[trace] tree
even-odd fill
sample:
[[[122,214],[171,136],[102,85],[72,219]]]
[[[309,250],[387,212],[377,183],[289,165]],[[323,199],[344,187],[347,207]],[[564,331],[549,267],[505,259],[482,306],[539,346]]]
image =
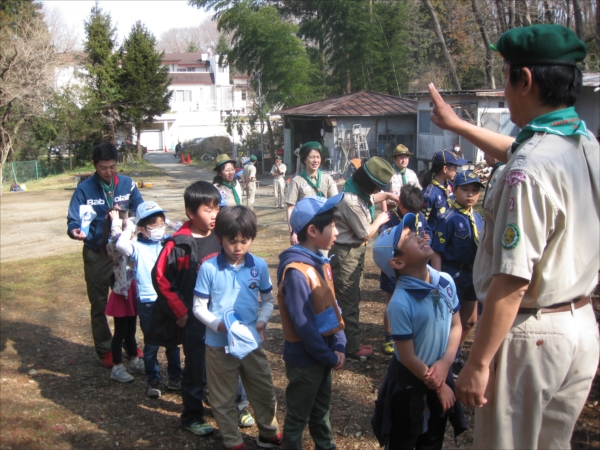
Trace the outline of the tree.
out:
[[[170,100],[173,92],[167,89],[170,84],[168,72],[168,68],[162,65],[162,55],[155,51],[156,40],[139,20],[133,27],[121,50],[122,69],[120,73],[119,82],[122,98],[121,110],[123,117],[134,125],[137,133],[137,150],[138,158],[142,159],[142,152],[140,142],[141,133],[144,126],[153,123],[155,117],[167,112],[170,108]]]
[[[2,182],[2,169],[20,134],[21,127],[33,118],[42,115],[45,101],[50,98],[54,71],[55,55],[47,29],[39,9],[39,5],[30,0],[9,0],[0,4],[0,187]]]
[[[116,43],[116,29],[112,24],[110,14],[104,13],[97,3],[91,10],[89,19],[84,24],[87,39],[84,44],[84,50],[88,59],[86,66],[90,87],[93,93],[93,99],[100,114],[104,119],[104,134],[112,143],[116,145],[115,130],[120,120],[117,108],[121,100],[121,94],[118,83],[120,73],[119,62],[119,55],[115,53]]]
[[[220,35],[217,29],[216,22],[207,19],[199,25],[191,27],[172,28],[162,33],[159,38],[157,44],[157,50],[172,53],[191,51],[187,48],[193,43],[197,49],[196,52],[201,51],[207,51],[216,47]]]

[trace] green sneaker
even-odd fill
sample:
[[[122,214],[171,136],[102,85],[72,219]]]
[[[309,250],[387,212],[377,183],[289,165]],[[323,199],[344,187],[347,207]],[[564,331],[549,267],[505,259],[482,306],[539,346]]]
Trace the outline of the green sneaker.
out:
[[[385,341],[383,344],[383,350],[384,354],[388,355],[392,355],[394,352],[394,341],[392,340],[388,340],[390,341]]]
[[[240,428],[244,428],[251,427],[255,425],[255,421],[247,407],[245,407],[238,411],[238,425]]]
[[[189,431],[198,436],[207,436],[212,434],[216,429],[206,422],[202,423],[198,422],[195,422],[188,426],[183,426],[184,429]]]

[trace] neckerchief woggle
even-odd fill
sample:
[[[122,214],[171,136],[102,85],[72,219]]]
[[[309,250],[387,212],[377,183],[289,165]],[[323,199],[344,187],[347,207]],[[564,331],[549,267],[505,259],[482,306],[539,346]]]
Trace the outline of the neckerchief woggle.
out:
[[[351,177],[345,182],[343,192],[347,192],[356,194],[359,197],[368,205],[371,217],[371,221],[373,222],[375,218],[375,207],[371,201],[371,197],[363,193],[359,186],[355,183],[353,178]]]
[[[318,189],[320,189],[321,179],[321,170],[317,168],[317,183],[315,184],[306,173],[306,170],[302,170],[300,174],[316,192],[318,197],[324,197],[323,193]]]
[[[454,208],[460,213],[466,215],[469,219],[471,226],[476,246],[479,246],[479,237],[478,230],[476,225],[474,216],[472,208],[466,209],[467,208],[462,208],[458,203],[454,203]]]
[[[402,180],[403,186],[407,185],[406,172],[407,171],[406,168],[402,169],[400,169],[394,164],[393,166],[396,172],[398,173],[402,176]]]
[[[439,272],[428,266],[427,267],[429,271],[431,284],[416,278],[408,276],[401,276],[398,278],[397,287],[405,291],[416,299],[421,300],[425,298],[431,293],[434,300],[442,299],[450,311],[453,312],[453,294],[450,282],[441,276]]]
[[[575,134],[582,135],[589,139],[585,122],[580,119],[574,107],[570,107],[548,113],[540,116],[534,119],[525,126],[518,135],[511,147],[511,152],[515,152],[518,146],[538,132],[552,134],[562,136],[571,136]]]
[[[234,182],[231,184],[229,184],[222,179],[222,185],[230,189],[233,193],[236,204],[237,205],[241,205],[241,201],[237,192],[234,185],[235,185],[235,179]]]

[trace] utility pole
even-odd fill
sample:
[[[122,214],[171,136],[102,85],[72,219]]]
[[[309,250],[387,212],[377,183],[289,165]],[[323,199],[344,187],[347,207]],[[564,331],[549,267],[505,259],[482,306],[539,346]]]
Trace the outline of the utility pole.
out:
[[[261,84],[261,75],[262,75],[260,71],[255,71],[257,72],[253,72],[253,78],[257,79],[258,85],[258,103],[260,123],[261,150],[262,172],[265,173],[264,158],[264,135],[263,137],[264,130],[264,126],[262,110],[263,101],[262,97]]]

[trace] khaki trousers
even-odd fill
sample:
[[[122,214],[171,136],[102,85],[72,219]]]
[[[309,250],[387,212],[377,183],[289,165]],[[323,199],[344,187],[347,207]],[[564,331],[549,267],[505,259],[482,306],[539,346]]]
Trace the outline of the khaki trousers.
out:
[[[359,305],[361,298],[360,286],[364,269],[364,262],[366,251],[366,245],[355,246],[340,244],[334,244],[329,252],[330,255],[335,255],[331,262],[335,292],[337,301],[342,311],[342,316],[344,320],[345,326],[344,332],[347,338],[346,353],[355,353],[360,350]]]
[[[284,200],[285,182],[283,177],[274,179],[273,185],[274,189],[275,207],[284,207]]]
[[[599,353],[599,333],[592,306],[588,305],[573,311],[543,314],[538,318],[534,315],[519,314],[491,364],[490,375],[485,395],[488,401],[483,407],[476,409],[473,449],[569,449],[573,429],[586,400],[598,365]]]
[[[252,181],[253,182],[248,182],[246,187],[247,201],[247,207],[253,210],[254,201],[255,201],[256,186],[256,182]]]
[[[244,443],[238,425],[238,411],[235,401],[240,376],[250,404],[253,408],[260,436],[264,438],[270,438],[278,435],[278,423],[276,417],[276,410],[277,406],[269,363],[261,346],[241,360],[226,353],[223,347],[216,347],[206,346],[206,370],[210,395],[211,408],[220,430],[224,444],[228,448]]]

